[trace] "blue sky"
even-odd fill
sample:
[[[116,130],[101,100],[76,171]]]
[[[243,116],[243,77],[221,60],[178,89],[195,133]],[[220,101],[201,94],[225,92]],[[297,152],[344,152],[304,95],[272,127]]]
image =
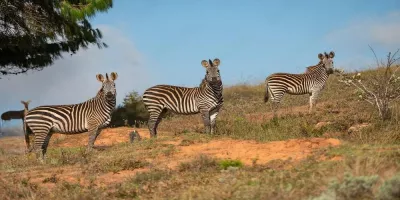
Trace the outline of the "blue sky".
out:
[[[79,52],[73,56],[65,55],[63,59],[56,61],[54,65],[41,71],[0,79],[0,93],[5,94],[0,100],[0,112],[23,109],[20,100],[32,100],[31,108],[41,105],[78,103],[87,100],[95,95],[100,86],[95,77],[96,73],[117,72],[119,76],[117,81],[118,103],[130,91],[135,90],[141,93],[147,88],[156,84],[167,84],[196,87],[204,76],[205,70],[199,63],[204,59],[212,59],[218,57],[221,61],[220,69],[224,85],[230,85],[241,82],[260,83],[271,73],[278,72],[301,73],[305,68],[318,62],[317,54],[324,51],[336,51],[335,63],[336,67],[348,69],[361,69],[373,64],[373,56],[367,45],[371,44],[382,58],[389,51],[394,51],[400,47],[400,1],[394,0],[311,1],[257,0],[213,0],[172,0],[168,1],[156,0],[146,1],[116,0],[112,9],[107,13],[100,13],[92,19],[92,25],[102,30],[105,41],[110,47],[100,50],[94,47]]]
[[[278,71],[294,72],[301,72],[305,67],[316,63],[318,52],[333,50],[337,52],[337,65],[345,65],[352,53],[362,54],[369,53],[368,44],[364,43],[360,52],[350,52],[344,47],[339,48],[335,43],[328,40],[326,36],[335,31],[347,26],[352,22],[356,20],[383,16],[396,11],[394,8],[400,8],[400,2],[395,0],[382,2],[376,1],[355,0],[344,3],[344,1],[250,1],[222,1],[200,0],[186,1],[182,0],[168,1],[126,1],[116,2],[112,10],[107,14],[96,17],[93,22],[97,24],[112,24],[122,30],[135,44],[137,49],[151,61],[150,69],[161,73],[153,83],[167,83],[192,86],[199,82],[204,71],[199,63],[202,59],[219,57],[222,63],[221,70],[225,83],[231,84],[241,81],[261,80],[270,73]]]

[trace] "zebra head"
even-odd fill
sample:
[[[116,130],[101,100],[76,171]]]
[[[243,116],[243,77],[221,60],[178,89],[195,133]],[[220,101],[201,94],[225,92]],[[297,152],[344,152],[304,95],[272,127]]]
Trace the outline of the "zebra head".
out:
[[[328,55],[325,51],[324,54],[320,53],[318,55],[319,60],[320,58],[320,64],[321,62],[324,66],[328,74],[334,73],[333,72],[333,59],[335,55],[335,54],[332,50]]]
[[[217,58],[215,58],[212,62],[209,58],[209,61],[204,60],[201,62],[202,66],[206,68],[206,73],[205,80],[208,82],[214,83],[221,82],[221,80],[220,73],[218,68],[220,64],[220,60]]]
[[[97,74],[96,77],[98,81],[102,82],[102,88],[101,88],[99,93],[103,95],[107,100],[111,100],[116,98],[116,89],[114,81],[116,80],[118,76],[116,72],[111,72],[110,76],[110,78],[106,72],[106,78],[101,74]]]

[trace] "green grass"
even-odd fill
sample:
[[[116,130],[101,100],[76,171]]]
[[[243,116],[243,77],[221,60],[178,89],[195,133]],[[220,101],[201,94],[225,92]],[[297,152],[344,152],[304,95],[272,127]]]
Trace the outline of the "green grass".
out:
[[[231,167],[239,168],[243,167],[243,163],[239,160],[221,160],[219,163],[220,168],[225,170]]]

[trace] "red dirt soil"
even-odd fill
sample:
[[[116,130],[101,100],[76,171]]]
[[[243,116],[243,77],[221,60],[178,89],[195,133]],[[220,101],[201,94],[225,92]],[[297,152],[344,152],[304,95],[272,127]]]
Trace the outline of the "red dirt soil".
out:
[[[251,165],[256,158],[256,164],[265,164],[275,159],[298,161],[312,154],[312,151],[321,148],[340,145],[340,140],[331,138],[318,138],[296,139],[281,141],[277,141],[262,143],[248,140],[218,139],[205,143],[196,143],[186,146],[179,145],[183,139],[177,135],[173,139],[163,143],[175,145],[177,152],[168,156],[161,156],[158,158],[150,161],[155,165],[160,166],[160,164],[168,168],[173,169],[182,162],[189,161],[201,154],[205,154],[214,157],[224,159],[236,159],[240,160],[246,165]],[[44,172],[41,170],[35,170],[14,174],[19,177],[30,177],[31,182],[36,182],[40,184],[51,185],[53,183],[42,183],[43,179],[50,177],[54,174],[57,174],[57,178],[71,182],[79,182],[82,184],[88,184],[89,179],[82,177],[82,170],[77,166],[70,166],[66,167],[57,167],[49,169]],[[122,127],[124,128],[112,128],[103,130],[95,143],[95,147],[104,146],[109,146],[123,142],[129,142],[129,134],[134,128]],[[68,135],[54,134],[50,143],[49,148],[80,146],[86,146],[88,141],[88,136],[85,132],[84,134]],[[149,169],[139,169],[131,171],[121,171],[117,173],[111,173],[99,174],[96,178],[96,184],[109,184],[123,181],[126,178],[131,177],[139,171],[147,170]],[[22,137],[9,137],[0,139],[0,147],[4,152],[14,154],[23,154],[25,146],[24,141]],[[148,129],[137,129],[142,138],[148,138],[149,134]],[[171,136],[173,134],[160,132],[158,137],[161,138],[165,135]],[[0,155],[0,163],[4,161]]]

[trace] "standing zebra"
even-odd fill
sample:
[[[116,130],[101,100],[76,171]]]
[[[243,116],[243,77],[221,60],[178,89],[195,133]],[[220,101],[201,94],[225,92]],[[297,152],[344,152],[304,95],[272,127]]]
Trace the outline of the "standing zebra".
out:
[[[333,73],[333,59],[335,54],[332,50],[329,55],[325,52],[324,54],[321,53],[317,55],[320,61],[317,65],[308,67],[306,72],[303,74],[299,74],[277,73],[271,75],[266,78],[266,87],[264,99],[266,103],[271,95],[272,107],[275,117],[277,107],[285,93],[293,95],[299,95],[308,94],[310,95],[309,102],[309,113],[311,113],[313,107],[316,103],[318,96],[325,85],[329,75]]]
[[[143,101],[149,113],[148,127],[150,131],[150,137],[157,137],[157,127],[166,111],[170,110],[178,114],[187,114],[185,115],[201,113],[205,127],[205,133],[214,133],[215,129],[215,121],[219,111],[223,104],[223,99],[222,95],[223,87],[219,70],[220,60],[217,58],[212,61],[208,61],[204,60],[201,62],[202,66],[206,68],[206,74],[199,87],[190,88],[168,85],[157,85],[147,89],[144,93],[143,97]]]
[[[116,89],[114,81],[117,79],[117,73],[112,72],[109,79],[107,72],[105,77],[101,74],[95,75],[98,81],[102,82],[102,86],[95,97],[88,100],[82,103],[69,105],[61,105],[39,106],[29,111],[25,118],[25,122],[27,127],[27,131],[31,131],[35,136],[34,148],[39,154],[40,158],[43,159],[46,153],[47,147],[53,132],[57,132],[65,134],[73,134],[89,132],[89,140],[87,150],[91,150],[97,137],[100,133],[102,129],[106,127],[111,121],[111,113],[116,104]]]

